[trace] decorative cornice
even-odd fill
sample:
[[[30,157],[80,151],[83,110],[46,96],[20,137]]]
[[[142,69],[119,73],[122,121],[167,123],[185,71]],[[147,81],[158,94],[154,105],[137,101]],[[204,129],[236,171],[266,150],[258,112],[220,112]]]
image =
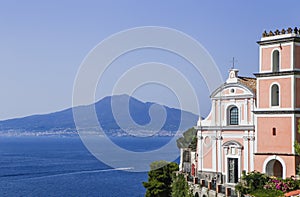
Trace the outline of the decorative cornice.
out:
[[[223,140],[223,137],[222,136],[218,136],[217,135],[216,140]]]
[[[248,99],[255,98],[255,96],[250,94],[246,94],[242,95],[238,95],[222,96],[224,95],[220,96],[216,96],[211,98],[211,100],[222,100],[237,99]]]
[[[243,136],[244,141],[249,141],[247,140],[251,141],[254,141],[255,140],[255,136]]]
[[[223,137],[221,136],[211,136],[211,139],[214,140],[223,140]]]
[[[282,110],[278,109],[280,110],[275,110],[259,111],[253,111],[254,114],[300,114],[300,110]]]
[[[277,44],[289,42],[300,42],[300,37],[296,37],[295,35],[295,37],[279,38],[270,40],[266,40],[258,41],[256,42],[260,45],[264,45]]]
[[[225,83],[220,86],[215,90],[213,92],[210,96],[210,98],[221,98],[219,97],[225,98],[225,95],[216,95],[223,90],[225,90],[227,88],[235,87],[244,88],[253,94],[254,95],[249,94],[241,95],[240,99],[241,98],[247,97],[252,98],[256,97],[255,96],[255,92],[247,86],[244,84],[240,82],[236,82],[238,83]],[[233,96],[236,97],[238,96]]]
[[[299,155],[291,153],[265,153],[261,152],[259,153],[254,153],[254,155],[272,155],[287,156],[299,156]]]
[[[195,127],[195,129],[200,130],[205,130],[210,131],[210,130],[214,131],[219,130],[225,131],[228,130],[232,131],[239,130],[253,130],[255,129],[254,125],[238,125],[236,126],[199,126]]]
[[[241,145],[238,141],[232,140],[225,142],[222,146],[222,147],[227,148],[231,146],[235,146],[236,148],[241,149],[243,148],[242,143]]]
[[[295,75],[300,75],[300,71],[298,70],[293,70],[291,71],[286,71],[276,72],[260,73],[255,73],[253,74],[257,77],[269,77],[280,76]]]

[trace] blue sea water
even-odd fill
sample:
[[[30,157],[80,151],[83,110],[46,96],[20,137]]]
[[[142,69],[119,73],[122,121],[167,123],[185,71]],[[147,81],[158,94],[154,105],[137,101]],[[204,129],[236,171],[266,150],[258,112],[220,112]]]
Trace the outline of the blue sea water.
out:
[[[0,196],[76,196],[127,197],[135,197],[144,196],[145,192],[142,182],[147,180],[147,172],[130,172],[112,168],[97,160],[84,146],[79,137],[65,137],[54,136],[50,137],[0,137]],[[136,151],[145,151],[158,148],[168,142],[171,138],[165,137],[145,138],[123,137],[113,138],[113,141],[123,147]]]

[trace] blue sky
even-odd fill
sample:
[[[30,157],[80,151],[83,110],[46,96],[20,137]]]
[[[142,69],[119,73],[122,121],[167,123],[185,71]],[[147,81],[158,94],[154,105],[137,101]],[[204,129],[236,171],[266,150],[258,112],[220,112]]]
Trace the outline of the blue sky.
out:
[[[258,47],[256,43],[264,30],[272,30],[290,27],[299,26],[299,12],[300,2],[294,1],[198,1],[155,0],[151,1],[136,0],[111,1],[0,1],[0,87],[1,91],[0,108],[0,120],[50,112],[67,108],[72,105],[72,97],[73,85],[77,71],[82,61],[89,51],[102,40],[115,33],[130,28],[142,26],[162,26],[176,29],[193,37],[207,49],[217,64],[224,78],[226,78],[230,65],[230,61],[233,56],[237,59],[237,66],[241,75],[250,76],[258,70]],[[150,94],[148,90],[137,92],[137,97],[145,101],[152,100],[168,105],[175,105],[174,101],[170,101],[166,95],[160,97],[160,86]],[[210,109],[207,90],[203,86],[203,98],[201,102],[201,112],[205,117]],[[159,54],[150,52],[144,54],[157,54],[159,60]]]

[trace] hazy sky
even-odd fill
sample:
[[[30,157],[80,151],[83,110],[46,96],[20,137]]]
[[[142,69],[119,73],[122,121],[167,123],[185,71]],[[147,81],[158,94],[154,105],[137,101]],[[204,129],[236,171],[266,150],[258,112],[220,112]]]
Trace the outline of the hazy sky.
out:
[[[270,30],[299,26],[300,11],[300,1],[220,1],[193,1],[159,0],[145,1],[141,0],[95,1],[8,1],[0,1],[0,87],[1,91],[0,108],[0,120],[50,112],[64,109],[72,106],[72,94],[75,77],[81,63],[90,50],[102,40],[115,33],[130,28],[142,26],[160,26],[173,28],[188,34],[202,44],[209,52],[217,64],[225,79],[230,65],[230,61],[233,56],[237,59],[237,66],[241,75],[250,76],[258,70],[258,47],[256,43],[264,30]],[[138,89],[135,96],[145,101],[156,101],[167,105],[174,106],[174,100],[167,97],[172,93],[161,94],[165,89],[154,85],[150,88]],[[157,52],[149,50],[141,53],[143,58],[135,63],[154,61],[160,61],[163,56]],[[203,93],[203,98],[201,102],[201,113],[206,116],[210,109],[209,94],[204,86]],[[135,59],[133,53],[120,60],[119,64],[130,64],[130,58]],[[163,62],[167,61],[171,64],[176,61],[168,54],[164,54]],[[193,76],[193,69],[185,71]]]

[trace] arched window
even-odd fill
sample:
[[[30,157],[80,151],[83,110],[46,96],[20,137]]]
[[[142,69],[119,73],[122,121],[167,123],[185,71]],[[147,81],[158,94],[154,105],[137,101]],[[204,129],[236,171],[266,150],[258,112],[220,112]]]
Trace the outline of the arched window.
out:
[[[273,72],[279,72],[279,65],[280,61],[279,52],[278,50],[275,50],[272,55],[272,64],[273,62],[272,68]]]
[[[275,85],[272,85],[271,90],[271,106],[279,106],[279,86],[277,84],[273,84]]]
[[[232,125],[238,125],[239,118],[238,117],[238,109],[235,105],[234,107],[231,107],[229,111],[229,124]]]

